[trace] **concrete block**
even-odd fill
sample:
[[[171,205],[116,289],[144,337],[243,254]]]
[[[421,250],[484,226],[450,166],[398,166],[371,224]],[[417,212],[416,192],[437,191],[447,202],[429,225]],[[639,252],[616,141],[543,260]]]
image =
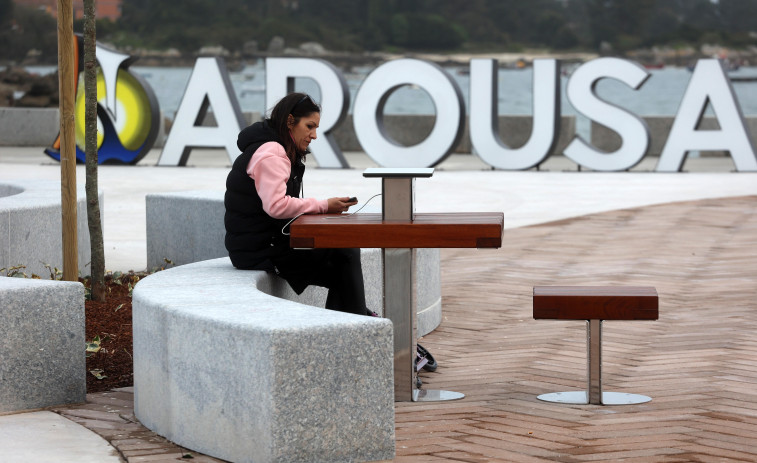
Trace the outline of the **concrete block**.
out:
[[[357,461],[386,460],[394,458],[394,422],[392,328],[389,320],[330,311],[281,298],[282,280],[265,272],[234,270],[227,257],[178,267],[150,275],[135,286],[133,305],[135,394],[135,414],[144,425],[180,445],[215,457],[240,462],[319,461]]]
[[[168,194],[147,194],[146,199],[146,231],[147,269],[163,266],[165,257],[178,265],[227,256],[224,240],[225,235],[224,220],[225,209],[223,203],[224,191],[188,191]]]
[[[383,263],[381,249],[375,248],[361,249],[361,265],[363,272],[363,276],[367,307],[378,314],[383,316]],[[322,307],[325,303],[325,299],[323,304],[318,304]],[[423,310],[419,308],[419,312]]]
[[[442,311],[441,286],[440,249],[415,249],[416,265],[416,301],[417,311],[416,328],[418,336],[422,336],[432,331],[441,324]]]
[[[0,261],[3,267],[22,265],[26,267],[23,271],[29,275],[33,273],[45,277],[50,274],[45,264],[62,270],[61,199],[60,184],[54,181],[32,180],[3,182],[3,191],[15,193],[7,195],[0,194],[0,216],[6,226],[0,228]],[[82,184],[77,189],[78,264],[80,273],[86,274],[89,268],[90,256],[89,230],[87,225],[86,196]],[[104,199],[101,192],[100,199],[102,209]]]
[[[9,237],[10,231],[10,210],[3,210],[2,206],[3,202],[3,198],[21,193],[24,191],[22,187],[0,183],[0,238]],[[0,245],[0,269],[11,267],[9,252]],[[4,275],[4,272],[0,272],[0,275]]]
[[[17,108],[0,108],[0,145],[11,146],[48,146],[59,131],[59,118],[57,109]],[[410,146],[420,143],[430,134],[435,121],[436,115],[385,115],[382,120],[388,137],[403,145]],[[531,135],[532,117],[528,115],[504,115],[499,117],[499,133],[508,146],[517,147],[522,146]],[[341,151],[364,151],[355,134],[352,116],[350,113],[332,133]],[[561,153],[575,134],[575,116],[562,116],[558,144],[554,152]],[[456,153],[471,153],[472,147],[469,136],[468,119],[466,118],[464,132],[460,143],[452,150]],[[166,128],[166,122],[161,112],[160,121],[160,128],[153,148],[162,148],[170,128]],[[260,120],[264,115],[258,112],[245,112],[243,116],[247,124]],[[209,111],[201,122],[201,126],[215,126],[216,122],[213,112]]]
[[[20,411],[60,405],[84,402],[86,393],[85,330],[84,288],[80,283],[0,277],[0,360],[0,412]]]
[[[0,210],[0,237],[8,237],[10,234],[9,218],[10,212]],[[0,247],[0,269],[7,269],[12,266],[10,263],[10,256],[6,249]],[[0,271],[0,276],[6,275],[6,271]]]
[[[54,141],[60,130],[59,113],[58,108],[0,108],[0,145],[9,146],[48,146]]]
[[[647,124],[651,138],[649,147],[646,156],[659,156],[664,147],[674,120],[674,117],[663,117],[649,116],[643,118]],[[616,132],[592,120],[591,125],[591,142],[594,147],[606,152],[613,152],[620,148],[622,140]]]
[[[261,121],[263,118],[263,114],[259,112],[255,111],[247,111],[242,113],[242,115],[246,125],[244,126],[248,126],[255,122]],[[200,125],[203,126],[218,126],[213,112],[209,110],[206,114]]]
[[[53,243],[61,243],[61,219],[60,206],[53,204],[29,204],[23,209],[11,214],[9,222],[9,230],[7,243],[11,265],[23,265],[27,267],[23,271],[28,274],[35,273],[41,276],[49,274],[43,264],[62,267],[62,246],[53,246]],[[60,236],[57,240],[49,241],[56,234]]]
[[[664,148],[674,121],[674,117],[668,116],[645,116],[644,119],[649,129],[651,140],[646,156],[660,156]],[[616,132],[602,125],[592,121],[591,128],[591,143],[598,149],[608,152],[616,151],[621,145],[621,138]],[[745,117],[746,128],[753,145],[757,148],[757,117]],[[698,130],[716,130],[720,128],[716,118],[711,116],[706,116],[701,120]],[[718,156],[729,156],[729,152],[721,151],[712,151],[710,152],[702,152],[703,155]]]
[[[357,151],[363,151],[363,150],[358,140],[354,130],[353,114],[348,114],[343,121],[332,133],[337,144],[342,152]]]
[[[428,137],[433,129],[436,119],[436,115],[415,115],[411,116],[397,115],[385,115],[383,118],[383,125],[387,137],[399,145],[412,146],[421,143]]]
[[[402,145],[409,146],[422,142],[431,132],[436,117],[432,115],[385,115],[383,119],[384,127],[389,137]],[[526,143],[531,135],[532,125],[532,117],[527,115],[521,116],[499,116],[498,129],[502,140],[509,146],[516,148]],[[352,115],[348,115],[340,126],[333,133],[338,145],[342,151],[364,151],[358,140],[354,130]],[[561,116],[558,142],[553,153],[562,153],[574,136],[576,131],[576,125],[575,116]],[[466,118],[463,135],[459,144],[454,148],[453,153],[472,153],[472,147],[469,133],[469,122]]]
[[[532,136],[533,118],[529,115],[523,116],[500,116],[498,123],[498,133],[501,140],[508,146],[513,149],[519,148],[526,144]],[[575,116],[561,116],[557,142],[551,154],[562,153],[573,138],[576,132],[576,123]],[[468,122],[466,122],[466,130],[464,136],[463,141],[456,151],[466,153],[473,151],[473,147],[471,142]]]

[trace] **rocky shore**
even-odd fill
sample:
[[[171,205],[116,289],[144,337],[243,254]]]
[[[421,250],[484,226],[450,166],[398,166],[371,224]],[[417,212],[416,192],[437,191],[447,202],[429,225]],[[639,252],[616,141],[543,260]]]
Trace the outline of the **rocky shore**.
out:
[[[0,107],[35,107],[39,108],[50,107],[55,107],[59,106],[58,81],[58,72],[42,76],[27,72],[23,67],[9,67],[0,72]]]

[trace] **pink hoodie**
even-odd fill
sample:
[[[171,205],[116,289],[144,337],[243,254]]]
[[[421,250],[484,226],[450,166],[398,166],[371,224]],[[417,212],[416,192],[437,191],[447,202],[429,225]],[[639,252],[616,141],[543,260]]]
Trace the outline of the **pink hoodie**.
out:
[[[273,218],[280,219],[292,218],[300,214],[311,214],[326,213],[328,209],[328,203],[326,199],[320,200],[313,198],[297,198],[286,195],[286,183],[289,179],[291,171],[291,164],[282,145],[275,142],[267,142],[258,148],[248,164],[246,172],[255,182],[257,192],[262,201],[264,211]]]

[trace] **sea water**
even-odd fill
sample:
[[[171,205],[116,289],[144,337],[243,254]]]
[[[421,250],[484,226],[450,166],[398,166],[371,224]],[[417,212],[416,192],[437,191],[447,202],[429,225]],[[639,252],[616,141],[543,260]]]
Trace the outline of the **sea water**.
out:
[[[639,116],[675,116],[692,73],[685,68],[668,67],[663,69],[647,70],[652,75],[639,90],[634,90],[623,83],[608,77],[598,82],[596,90],[600,98],[623,108]],[[149,67],[131,66],[131,70],[145,79],[152,87],[164,115],[172,120],[180,103],[192,71],[190,67]],[[500,69],[498,73],[498,110],[500,115],[532,115],[532,85],[533,69],[520,69]],[[245,112],[265,113],[267,109],[265,99],[265,68],[264,61],[260,60],[230,74],[230,79],[241,108]],[[435,113],[433,101],[422,88],[406,85],[395,90],[388,99],[385,106],[384,114],[415,114],[430,115]],[[757,81],[734,81],[732,85],[743,113],[748,116],[757,115]],[[443,68],[461,88],[467,111],[470,80],[467,66]],[[368,67],[360,67],[344,74],[350,93],[351,104],[362,82],[372,69]],[[582,116],[578,115],[567,98],[565,90],[569,77],[564,74],[561,78],[561,111],[563,115],[577,115],[577,124],[580,129]],[[310,93],[317,102],[321,99],[318,85],[310,78],[296,78],[295,90]],[[731,75],[757,77],[757,67],[743,67]],[[54,72],[55,66],[29,66],[28,71],[43,74]],[[705,113],[712,116],[711,108]]]

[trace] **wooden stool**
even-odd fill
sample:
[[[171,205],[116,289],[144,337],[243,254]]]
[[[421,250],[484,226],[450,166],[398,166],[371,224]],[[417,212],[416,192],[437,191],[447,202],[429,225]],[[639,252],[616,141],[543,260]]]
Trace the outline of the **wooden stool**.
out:
[[[649,402],[651,398],[643,395],[602,391],[601,356],[602,320],[658,320],[658,296],[655,287],[573,286],[534,286],[533,291],[533,319],[587,320],[587,391],[560,392],[540,395],[538,399],[557,403],[611,405],[634,404]]]

